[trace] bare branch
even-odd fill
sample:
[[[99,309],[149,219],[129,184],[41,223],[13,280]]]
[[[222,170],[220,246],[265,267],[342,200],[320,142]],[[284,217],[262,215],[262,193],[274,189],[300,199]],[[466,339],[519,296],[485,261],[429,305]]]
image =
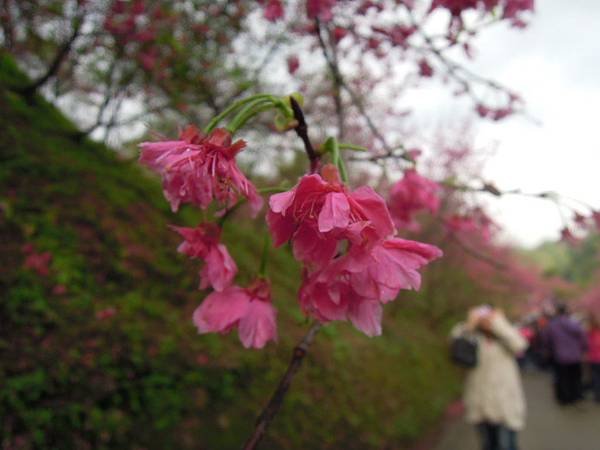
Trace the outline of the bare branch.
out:
[[[504,271],[508,269],[507,265],[494,259],[483,253],[473,248],[465,243],[455,234],[451,233],[449,235],[452,241],[458,245],[463,251],[469,255],[490,265],[496,269]]]
[[[48,68],[45,74],[31,84],[21,89],[20,92],[24,95],[28,97],[32,95],[51,78],[55,77],[70,52],[74,42],[79,36],[84,20],[84,13],[80,13],[73,21],[73,32],[67,41],[60,46],[52,62]]]
[[[296,373],[297,373],[306,354],[317,333],[322,326],[320,322],[315,322],[293,351],[291,360],[285,373],[268,403],[262,411],[257,420],[253,434],[246,442],[243,448],[245,450],[252,450],[256,449],[272,420],[280,409],[286,394]]]
[[[297,124],[294,129],[303,142],[308,157],[310,162],[310,173],[315,173],[318,168],[320,157],[315,150],[308,135],[308,129],[303,112],[300,106],[293,96],[289,96],[291,104]]]
[[[331,43],[331,55],[329,52],[322,35],[322,29],[321,24],[318,18],[315,18],[316,32],[321,49],[330,71],[334,85],[333,95],[337,118],[338,136],[339,140],[343,140],[345,133],[345,122],[343,106],[341,96],[341,92],[344,82],[339,67],[335,43]]]

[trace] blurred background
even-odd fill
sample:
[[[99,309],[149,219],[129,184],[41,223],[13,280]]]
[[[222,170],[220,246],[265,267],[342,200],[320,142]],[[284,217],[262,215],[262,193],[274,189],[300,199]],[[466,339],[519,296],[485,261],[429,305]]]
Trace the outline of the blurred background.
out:
[[[207,292],[197,289],[197,265],[176,252],[179,239],[167,225],[193,226],[203,219],[199,211],[186,207],[174,216],[163,197],[159,179],[137,165],[139,142],[176,137],[186,124],[202,126],[233,102],[257,92],[302,93],[310,137],[318,144],[328,135],[369,148],[369,152],[347,155],[352,184],[370,184],[386,197],[391,186],[413,167],[441,185],[439,212],[421,211],[399,235],[440,246],[446,255],[426,269],[420,292],[405,292],[385,308],[383,336],[369,339],[346,323],[330,323],[321,331],[263,443],[264,449],[431,449],[461,390],[462,373],[448,358],[448,332],[472,305],[487,303],[503,308],[514,322],[541,312],[560,296],[582,315],[600,311],[600,208],[593,106],[600,93],[597,74],[598,41],[591,33],[599,11],[595,2],[523,1],[320,1],[4,0],[0,6],[0,422],[0,443],[3,449],[221,449],[240,448],[289,361],[291,350],[309,326],[296,301],[301,269],[287,246],[270,252],[269,268],[280,333],[279,342],[260,351],[244,350],[235,335],[198,335],[190,317]],[[238,134],[249,143],[237,162],[259,187],[294,183],[308,168],[303,148],[293,132],[278,131],[270,114],[264,114]],[[242,212],[225,226],[223,238],[240,269],[239,281],[250,281],[263,241],[264,215],[252,221]]]

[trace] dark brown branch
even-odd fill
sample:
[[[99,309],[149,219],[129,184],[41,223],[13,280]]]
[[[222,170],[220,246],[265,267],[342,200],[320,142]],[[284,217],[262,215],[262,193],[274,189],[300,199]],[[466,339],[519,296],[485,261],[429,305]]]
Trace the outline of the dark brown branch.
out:
[[[303,142],[305,150],[310,162],[310,173],[315,173],[317,170],[319,165],[320,157],[313,146],[308,135],[308,129],[303,112],[300,106],[293,96],[290,96],[290,101],[297,124],[294,129]]]
[[[20,92],[24,95],[28,97],[32,95],[49,80],[54,77],[55,77],[71,50],[73,44],[78,37],[80,33],[84,18],[83,13],[74,19],[73,26],[73,32],[67,41],[60,46],[52,62],[44,75],[39,78],[29,85],[21,89]]]
[[[299,369],[311,343],[312,343],[316,334],[322,326],[318,321],[309,330],[293,351],[291,360],[285,373],[271,398],[257,419],[254,431],[252,435],[246,442],[243,448],[245,450],[252,450],[256,449],[271,422],[281,407],[286,394],[291,384],[293,378]]]

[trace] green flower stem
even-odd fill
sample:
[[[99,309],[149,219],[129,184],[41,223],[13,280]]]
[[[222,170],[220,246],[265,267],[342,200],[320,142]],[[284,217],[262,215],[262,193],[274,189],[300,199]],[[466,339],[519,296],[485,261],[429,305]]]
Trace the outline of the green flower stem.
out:
[[[329,138],[331,139],[330,143],[331,147],[333,163],[338,167],[342,181],[346,184],[348,183],[348,176],[346,167],[342,157],[341,157],[339,144],[336,138]]]
[[[209,123],[204,130],[205,134],[210,133],[218,124],[222,120],[226,117],[239,109],[245,105],[260,99],[266,99],[273,98],[273,96],[269,94],[258,94],[251,96],[234,103],[212,119]]]
[[[249,104],[244,107],[234,118],[227,126],[226,128],[232,135],[239,129],[243,127],[248,120],[262,112],[266,111],[275,107],[274,102],[270,99],[261,99]]]
[[[265,232],[264,236],[262,252],[260,264],[258,272],[258,276],[263,279],[266,278],[266,269],[269,256],[270,241],[269,234]]]
[[[279,193],[287,191],[290,189],[288,186],[275,186],[271,187],[267,187],[258,189],[259,194],[260,193]]]

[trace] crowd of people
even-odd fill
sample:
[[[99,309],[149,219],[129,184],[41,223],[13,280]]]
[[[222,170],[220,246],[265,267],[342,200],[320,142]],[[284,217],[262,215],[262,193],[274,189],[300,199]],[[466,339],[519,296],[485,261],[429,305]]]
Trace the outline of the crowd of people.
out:
[[[578,315],[571,315],[565,303],[558,303],[553,310],[529,318],[520,328],[520,332],[527,340],[529,344],[527,351],[519,357],[520,365],[525,368],[532,366],[537,369],[551,371],[553,375],[555,397],[558,403],[562,405],[574,404],[583,399],[585,391],[591,391],[595,401],[600,403],[600,322],[595,315],[582,316]]]
[[[468,369],[464,393],[466,420],[476,426],[483,450],[518,450],[517,434],[525,425],[526,406],[521,379],[521,371],[530,369],[547,371],[551,376],[555,398],[559,405],[568,407],[584,399],[588,390],[592,392],[594,400],[600,404],[600,322],[597,317],[587,317],[571,315],[565,303],[555,302],[553,309],[530,316],[519,325],[512,325],[502,311],[487,305],[477,307],[470,310],[466,321],[457,325],[452,331],[453,342],[452,351],[454,360]]]

